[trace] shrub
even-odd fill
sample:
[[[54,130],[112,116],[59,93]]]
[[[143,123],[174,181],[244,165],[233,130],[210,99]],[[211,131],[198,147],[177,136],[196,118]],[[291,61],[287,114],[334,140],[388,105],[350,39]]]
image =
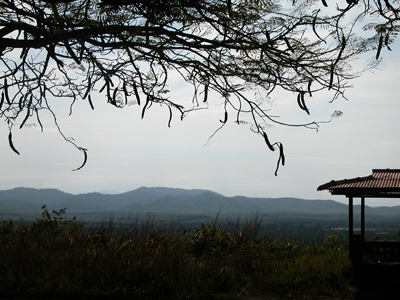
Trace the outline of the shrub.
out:
[[[317,245],[301,245],[292,240],[285,242],[267,237],[255,239],[255,229],[237,228],[232,232],[226,229],[217,229],[215,224],[207,225],[203,224],[192,232],[182,227],[175,231],[160,227],[132,228],[123,233],[108,227],[103,231],[99,228],[85,229],[84,224],[74,219],[68,220],[63,218],[66,209],[49,213],[45,206],[42,217],[30,225],[26,225],[16,228],[12,221],[0,223],[0,293],[39,295],[127,296],[148,299],[236,299],[244,295],[258,297],[269,295],[319,295],[340,296],[352,294],[352,271],[348,253],[339,243],[337,236],[328,236],[323,244]]]

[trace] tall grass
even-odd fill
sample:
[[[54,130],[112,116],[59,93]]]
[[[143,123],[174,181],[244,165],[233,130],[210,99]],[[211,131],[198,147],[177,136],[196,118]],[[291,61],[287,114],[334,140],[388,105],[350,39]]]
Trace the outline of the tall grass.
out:
[[[118,227],[110,220],[97,228],[87,228],[75,219],[65,221],[62,216],[65,210],[50,214],[45,207],[41,217],[32,224],[16,227],[12,221],[1,221],[0,226],[0,293],[12,295],[25,294],[32,296],[51,296],[70,295],[93,296],[97,295],[149,299],[238,299],[267,296],[327,296],[344,297],[353,294],[352,268],[347,251],[340,244],[336,236],[328,237],[322,245],[301,245],[293,241],[283,242],[276,239],[256,238],[261,219],[257,217],[232,230],[218,228],[216,221],[191,231],[181,227],[155,227],[153,222],[134,223],[129,227]]]

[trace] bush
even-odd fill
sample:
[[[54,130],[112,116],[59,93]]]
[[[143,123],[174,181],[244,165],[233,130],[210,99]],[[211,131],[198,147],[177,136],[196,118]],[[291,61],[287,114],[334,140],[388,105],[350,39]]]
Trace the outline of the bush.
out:
[[[16,228],[11,221],[0,223],[0,293],[14,295],[20,294],[41,295],[125,296],[152,299],[237,299],[243,296],[261,297],[267,295],[287,296],[292,295],[317,295],[340,296],[352,294],[352,270],[347,251],[340,244],[336,236],[329,236],[322,245],[301,245],[292,240],[285,242],[265,237],[256,239],[255,226],[235,230],[217,229],[215,224],[202,226],[192,232],[182,227],[175,231],[154,227],[129,229],[125,232],[112,233],[117,230],[85,229],[84,224],[74,218],[70,220],[63,219],[64,209],[50,213],[43,207],[42,217],[30,225],[26,225]]]

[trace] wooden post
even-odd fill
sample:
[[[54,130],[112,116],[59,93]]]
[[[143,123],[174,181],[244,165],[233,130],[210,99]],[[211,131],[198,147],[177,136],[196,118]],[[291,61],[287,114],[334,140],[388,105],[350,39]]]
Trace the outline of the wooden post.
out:
[[[354,243],[353,238],[354,240],[353,233],[353,197],[351,196],[349,196],[349,236],[349,249],[350,259],[354,261]]]
[[[349,240],[351,243],[353,236],[353,197],[350,196],[349,199]]]
[[[361,239],[363,243],[365,240],[365,197],[361,197]]]

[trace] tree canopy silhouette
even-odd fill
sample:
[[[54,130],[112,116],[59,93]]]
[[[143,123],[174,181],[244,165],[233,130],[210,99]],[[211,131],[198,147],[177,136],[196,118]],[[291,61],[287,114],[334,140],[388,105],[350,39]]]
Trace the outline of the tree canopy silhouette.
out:
[[[361,74],[351,69],[350,62],[366,52],[374,50],[377,60],[383,48],[389,48],[399,29],[399,0],[338,0],[338,4],[324,0],[294,0],[290,2],[277,0],[0,0],[0,88],[1,92],[0,117],[5,120],[10,130],[8,138],[12,150],[19,154],[12,141],[13,126],[24,127],[30,119],[41,126],[41,110],[51,111],[57,126],[57,119],[49,103],[58,98],[70,98],[71,113],[74,102],[84,99],[94,110],[93,95],[104,94],[110,105],[120,108],[133,103],[141,107],[143,117],[152,104],[158,104],[165,107],[170,117],[168,127],[175,111],[182,119],[190,112],[206,106],[211,92],[219,94],[224,102],[224,116],[220,119],[222,128],[230,118],[239,124],[249,124],[251,130],[262,137],[271,151],[279,150],[278,166],[285,163],[282,143],[269,141],[266,128],[271,124],[317,128],[318,122],[299,124],[282,123],[263,106],[276,88],[293,92],[299,108],[308,114],[307,98],[326,90],[332,91],[332,100],[342,95],[350,80]],[[168,84],[172,73],[180,75],[182,79],[193,86],[193,100],[189,106],[169,96]],[[86,149],[75,144],[73,140],[63,137],[84,152],[86,163]],[[372,17],[375,23],[368,21]]]

